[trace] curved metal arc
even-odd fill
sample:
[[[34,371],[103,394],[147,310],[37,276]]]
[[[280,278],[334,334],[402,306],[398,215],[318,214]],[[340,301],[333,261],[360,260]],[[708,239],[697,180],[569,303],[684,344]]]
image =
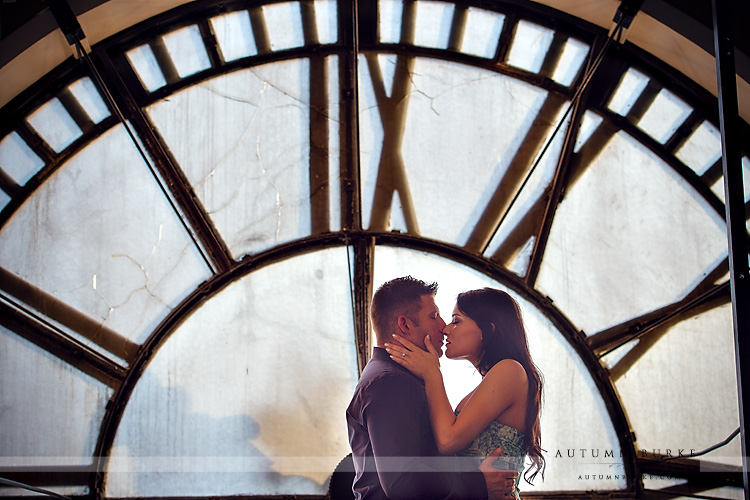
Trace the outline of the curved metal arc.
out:
[[[560,316],[560,324],[565,326],[560,328],[561,332],[565,334],[571,344],[575,346],[575,341],[576,343],[579,336],[580,338],[580,333],[575,331],[569,321],[562,314],[562,313],[552,306],[550,304],[550,311],[551,317],[555,316],[559,314]],[[222,277],[218,277],[213,278],[209,281],[214,284],[209,287],[214,291],[210,292],[207,292],[208,294],[204,300],[208,300],[209,296],[216,292],[217,289],[213,287],[219,287],[214,283],[220,283],[223,277],[235,276],[232,280],[238,278],[232,270],[222,275]],[[482,272],[494,273],[498,272],[499,274],[498,268],[493,270],[493,265],[491,262],[489,267],[484,264],[480,264],[476,264],[480,266],[486,270]],[[541,300],[540,304],[544,304],[545,298],[537,296],[532,288],[530,288],[526,291],[530,294],[537,300]],[[459,261],[469,259],[465,254],[462,258],[457,252],[451,251],[450,253],[454,256],[453,258]],[[589,369],[591,371],[593,370],[592,374],[601,368],[598,362],[591,362],[593,363]],[[585,361],[583,353],[587,352],[585,346],[580,346],[581,351],[579,353]],[[506,275],[503,273],[499,273],[508,279],[515,280],[514,275]],[[257,259],[253,258],[252,260],[248,260],[248,264],[250,262],[261,263],[263,259]],[[310,248],[309,245],[312,244],[310,239],[306,239],[304,244],[308,246],[308,252]],[[247,272],[251,272],[252,269],[243,265],[241,268],[246,270]],[[144,350],[144,356],[150,357],[154,354],[150,351],[146,355]],[[400,244],[407,247],[406,240],[402,240]],[[199,307],[201,303],[196,303],[191,307]],[[168,336],[168,331],[164,335],[163,342]],[[158,349],[158,342],[153,345]],[[385,235],[384,242],[387,238],[388,235]],[[197,295],[194,300],[199,300]],[[280,254],[281,256],[284,252],[282,250]],[[432,243],[427,245],[428,247],[432,245]],[[606,385],[606,381],[601,382]],[[614,400],[617,401],[616,396],[615,396]],[[596,376],[594,380],[598,380]],[[282,258],[287,258],[285,257],[279,257]],[[564,332],[569,332],[567,334]],[[236,271],[239,272],[239,269]],[[578,348],[575,349],[578,351]]]
[[[601,395],[615,430],[624,458],[628,490],[638,492],[642,488],[636,454],[634,437],[625,412],[621,404],[613,383],[608,373],[588,345],[584,334],[576,329],[573,323],[554,304],[552,300],[527,284],[525,280],[491,260],[446,243],[412,236],[390,233],[375,234],[376,244],[404,247],[439,255],[468,266],[504,284],[535,305],[554,325],[581,358]]]
[[[320,249],[344,244],[345,234],[328,234],[321,236],[316,236],[283,245],[254,256],[247,256],[238,264],[224,273],[214,275],[199,286],[167,315],[140,348],[129,368],[120,387],[116,390],[107,406],[102,423],[93,458],[94,465],[89,489],[97,500],[103,498],[104,474],[117,430],[128,402],[147,365],[160,348],[184,321],[187,317],[230,284],[261,268],[291,257]]]
[[[583,361],[603,399],[612,422],[624,456],[628,490],[634,491],[640,482],[633,437],[626,417],[610,379],[583,337],[561,311],[554,306],[551,300],[527,285],[521,278],[487,259],[449,244],[408,235],[388,233],[362,232],[333,233],[310,237],[279,246],[254,256],[247,256],[235,267],[223,274],[214,276],[202,284],[170,313],[141,347],[120,388],[116,391],[107,407],[95,451],[90,490],[97,500],[103,498],[104,474],[116,433],[128,402],[147,365],[162,346],[190,314],[229,285],[257,270],[277,262],[317,250],[339,246],[350,246],[361,251],[374,240],[375,245],[396,246],[424,251],[449,258],[476,270],[502,283],[536,305],[561,333]],[[358,267],[353,275],[355,280],[362,279],[362,268]]]

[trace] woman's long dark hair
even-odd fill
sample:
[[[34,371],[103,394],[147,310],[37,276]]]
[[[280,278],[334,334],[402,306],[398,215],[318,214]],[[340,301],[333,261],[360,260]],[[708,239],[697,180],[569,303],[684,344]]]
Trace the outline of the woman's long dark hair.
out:
[[[540,420],[543,386],[542,374],[531,359],[527,338],[519,306],[515,300],[507,293],[493,288],[484,288],[465,292],[458,295],[456,305],[461,312],[476,322],[482,332],[482,342],[483,352],[477,367],[482,377],[498,362],[504,359],[512,359],[520,363],[526,371],[529,383],[524,435],[524,448],[533,465],[523,476],[530,485],[540,471],[544,478],[545,460],[541,446]]]

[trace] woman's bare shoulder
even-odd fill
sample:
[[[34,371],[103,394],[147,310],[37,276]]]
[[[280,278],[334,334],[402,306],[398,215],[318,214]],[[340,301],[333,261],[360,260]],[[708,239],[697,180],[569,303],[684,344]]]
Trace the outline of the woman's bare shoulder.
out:
[[[503,359],[493,366],[484,377],[484,381],[492,383],[501,383],[506,384],[510,381],[526,383],[528,378],[527,374],[523,366],[517,361],[513,359]]]

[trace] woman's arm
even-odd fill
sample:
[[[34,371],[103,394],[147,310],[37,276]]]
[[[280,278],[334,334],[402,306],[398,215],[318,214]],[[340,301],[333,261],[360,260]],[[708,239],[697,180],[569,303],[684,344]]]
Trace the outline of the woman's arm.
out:
[[[404,347],[388,344],[387,349],[392,359],[424,379],[432,427],[438,449],[443,454],[451,454],[459,452],[471,443],[488,425],[516,402],[521,391],[527,384],[525,371],[520,364],[512,360],[504,360],[496,364],[486,375],[462,409],[459,415],[455,415],[448,399],[439,367],[438,354],[428,340],[424,342],[430,352],[423,351],[404,338],[396,338]]]
[[[444,444],[449,453],[455,453],[467,446],[493,421],[504,415],[516,412],[514,408],[520,405],[525,408],[526,396],[528,389],[528,382],[525,370],[516,360],[506,359],[495,364],[485,376],[464,404],[452,427],[448,429],[443,427],[441,431]],[[524,432],[523,425],[516,424],[521,432]]]

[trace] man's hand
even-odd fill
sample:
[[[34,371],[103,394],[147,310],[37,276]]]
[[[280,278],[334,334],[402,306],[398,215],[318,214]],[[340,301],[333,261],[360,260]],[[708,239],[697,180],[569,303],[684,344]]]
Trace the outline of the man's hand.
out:
[[[488,495],[488,500],[507,500],[508,496],[513,496],[514,491],[517,478],[519,474],[517,470],[500,470],[493,467],[494,461],[502,455],[502,448],[497,448],[484,460],[480,466],[480,471],[483,473],[487,487]]]

